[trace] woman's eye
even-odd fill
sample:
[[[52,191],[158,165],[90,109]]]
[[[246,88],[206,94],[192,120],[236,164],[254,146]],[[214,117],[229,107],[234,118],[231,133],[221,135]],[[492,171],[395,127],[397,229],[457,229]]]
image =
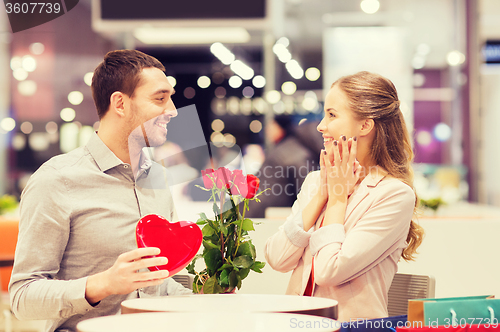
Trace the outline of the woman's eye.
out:
[[[332,118],[336,116],[332,113],[328,113],[329,117]]]

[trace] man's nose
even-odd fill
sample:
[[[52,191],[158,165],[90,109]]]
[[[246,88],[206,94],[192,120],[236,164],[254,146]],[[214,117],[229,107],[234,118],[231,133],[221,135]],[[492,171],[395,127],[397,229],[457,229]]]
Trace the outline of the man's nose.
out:
[[[178,115],[177,108],[176,109],[175,105],[172,100],[170,100],[164,113],[168,114],[171,117],[176,117]]]

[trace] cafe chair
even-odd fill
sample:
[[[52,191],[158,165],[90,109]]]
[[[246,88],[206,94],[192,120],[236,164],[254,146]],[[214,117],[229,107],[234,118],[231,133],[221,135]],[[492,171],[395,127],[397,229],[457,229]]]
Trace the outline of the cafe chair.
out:
[[[390,287],[388,295],[388,312],[389,316],[393,316],[406,315],[408,308],[408,299],[427,298],[435,298],[435,279],[433,276],[423,275],[405,274],[397,273],[394,278]]]
[[[192,290],[194,278],[194,276],[190,275],[177,274],[172,277],[175,281],[179,283],[185,287]]]

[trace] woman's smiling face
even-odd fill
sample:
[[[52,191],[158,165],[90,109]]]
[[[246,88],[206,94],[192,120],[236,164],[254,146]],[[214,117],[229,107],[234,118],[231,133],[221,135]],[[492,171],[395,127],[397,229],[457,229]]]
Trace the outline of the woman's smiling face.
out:
[[[336,85],[330,89],[325,99],[324,116],[317,128],[317,130],[322,133],[325,148],[328,152],[330,151],[334,140],[340,141],[342,134],[348,139],[355,136],[358,136],[363,123],[363,120],[356,119],[353,112],[350,110],[347,95]]]

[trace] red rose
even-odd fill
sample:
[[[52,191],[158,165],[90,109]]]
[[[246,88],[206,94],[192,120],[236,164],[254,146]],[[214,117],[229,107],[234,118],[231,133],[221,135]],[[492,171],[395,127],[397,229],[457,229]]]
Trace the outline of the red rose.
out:
[[[205,169],[207,170],[202,170],[201,172],[203,180],[204,186],[207,189],[212,189],[213,185],[213,183],[212,178],[213,178],[215,174],[214,175],[215,170],[213,169]]]
[[[242,173],[240,169],[238,173],[233,172],[234,180],[234,184],[231,190],[231,195],[240,195],[244,198],[248,199],[253,198],[256,194],[259,188],[260,180],[255,176],[250,174],[245,176]]]
[[[231,185],[232,172],[228,169],[224,167],[219,167],[215,172],[215,182],[218,189],[226,188],[229,189]]]

